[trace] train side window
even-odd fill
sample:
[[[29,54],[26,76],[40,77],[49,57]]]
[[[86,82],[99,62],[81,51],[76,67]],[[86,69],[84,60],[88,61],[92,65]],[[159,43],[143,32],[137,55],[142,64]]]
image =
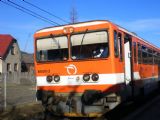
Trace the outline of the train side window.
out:
[[[142,63],[141,56],[141,46],[138,42],[138,63],[141,64]]]
[[[153,51],[154,59],[153,57],[154,61],[154,64],[158,64],[159,60],[158,59],[158,53],[155,51]]]
[[[160,66],[160,53],[158,53],[158,63]]]
[[[158,63],[160,66],[160,53],[156,53],[158,54]]]
[[[118,33],[118,38],[119,48],[120,60],[121,61],[123,61],[123,57],[122,46],[122,34],[120,33]]]
[[[157,52],[157,64],[159,64],[159,56]]]
[[[159,58],[158,63],[160,66],[160,53],[158,53],[158,60]]]
[[[145,65],[148,61],[147,59],[148,57],[148,50],[146,46],[142,46],[142,61]]]
[[[117,32],[118,31],[114,31],[114,48],[115,56],[118,57],[119,56],[119,52],[118,49],[119,51],[118,45]]]
[[[155,50],[154,57],[155,55],[154,60],[155,61],[154,64],[158,64],[158,54]]]
[[[159,64],[159,53],[157,53],[157,64]]]
[[[153,64],[156,64],[156,51],[153,50]]]
[[[134,63],[137,63],[137,59],[136,48],[136,42],[133,42],[134,52]]]
[[[150,49],[148,49],[148,62],[149,64],[153,64],[153,51]]]

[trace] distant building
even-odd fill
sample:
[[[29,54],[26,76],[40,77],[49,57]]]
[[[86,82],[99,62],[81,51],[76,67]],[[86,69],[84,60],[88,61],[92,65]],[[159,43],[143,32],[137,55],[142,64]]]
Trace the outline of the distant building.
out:
[[[18,45],[17,40],[10,35],[2,34],[0,34],[0,74],[3,73],[20,73],[21,71],[21,53]]]
[[[21,68],[21,72],[34,72],[34,65],[33,54],[25,53],[27,52],[22,52],[22,59]]]

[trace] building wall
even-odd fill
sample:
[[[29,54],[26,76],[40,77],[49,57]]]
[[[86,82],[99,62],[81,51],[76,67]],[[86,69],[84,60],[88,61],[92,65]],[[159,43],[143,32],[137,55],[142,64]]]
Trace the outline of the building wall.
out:
[[[2,65],[3,69],[2,67],[2,73],[11,73],[15,72],[20,73],[21,71],[21,54],[17,41],[13,41],[15,42],[9,47],[8,52],[6,56],[3,61]],[[8,71],[7,68],[8,64],[10,64],[10,68]],[[16,63],[17,65],[17,69],[15,69],[16,64],[15,66]],[[13,52],[14,50],[14,54]]]

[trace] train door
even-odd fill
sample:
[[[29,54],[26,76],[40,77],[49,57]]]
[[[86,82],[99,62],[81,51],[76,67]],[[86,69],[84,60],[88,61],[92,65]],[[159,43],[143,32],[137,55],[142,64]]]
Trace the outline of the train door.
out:
[[[126,96],[132,96],[133,94],[133,88],[131,84],[132,82],[131,83],[132,79],[132,62],[131,58],[132,60],[131,51],[131,46],[132,40],[131,36],[126,34],[124,37],[124,56],[125,60],[124,58],[125,65],[124,63],[125,67],[124,68],[125,73],[124,74],[125,82],[127,90],[127,94],[129,94]]]

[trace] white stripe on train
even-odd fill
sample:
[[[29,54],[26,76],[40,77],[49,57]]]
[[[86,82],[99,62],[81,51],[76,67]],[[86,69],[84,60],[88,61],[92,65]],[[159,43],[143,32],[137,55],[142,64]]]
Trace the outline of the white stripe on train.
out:
[[[82,75],[76,75],[64,76],[60,76],[60,82],[56,83],[54,82],[48,83],[46,80],[46,76],[38,76],[37,79],[37,86],[60,86],[75,85],[98,85],[113,84],[118,84],[126,82],[124,80],[124,73],[118,73],[116,74],[99,74],[99,80],[97,82],[93,82],[90,78],[90,81],[88,82],[84,82],[82,77],[84,76]],[[140,80],[139,72],[134,72],[134,76],[135,76],[134,78],[138,80],[139,78]]]

